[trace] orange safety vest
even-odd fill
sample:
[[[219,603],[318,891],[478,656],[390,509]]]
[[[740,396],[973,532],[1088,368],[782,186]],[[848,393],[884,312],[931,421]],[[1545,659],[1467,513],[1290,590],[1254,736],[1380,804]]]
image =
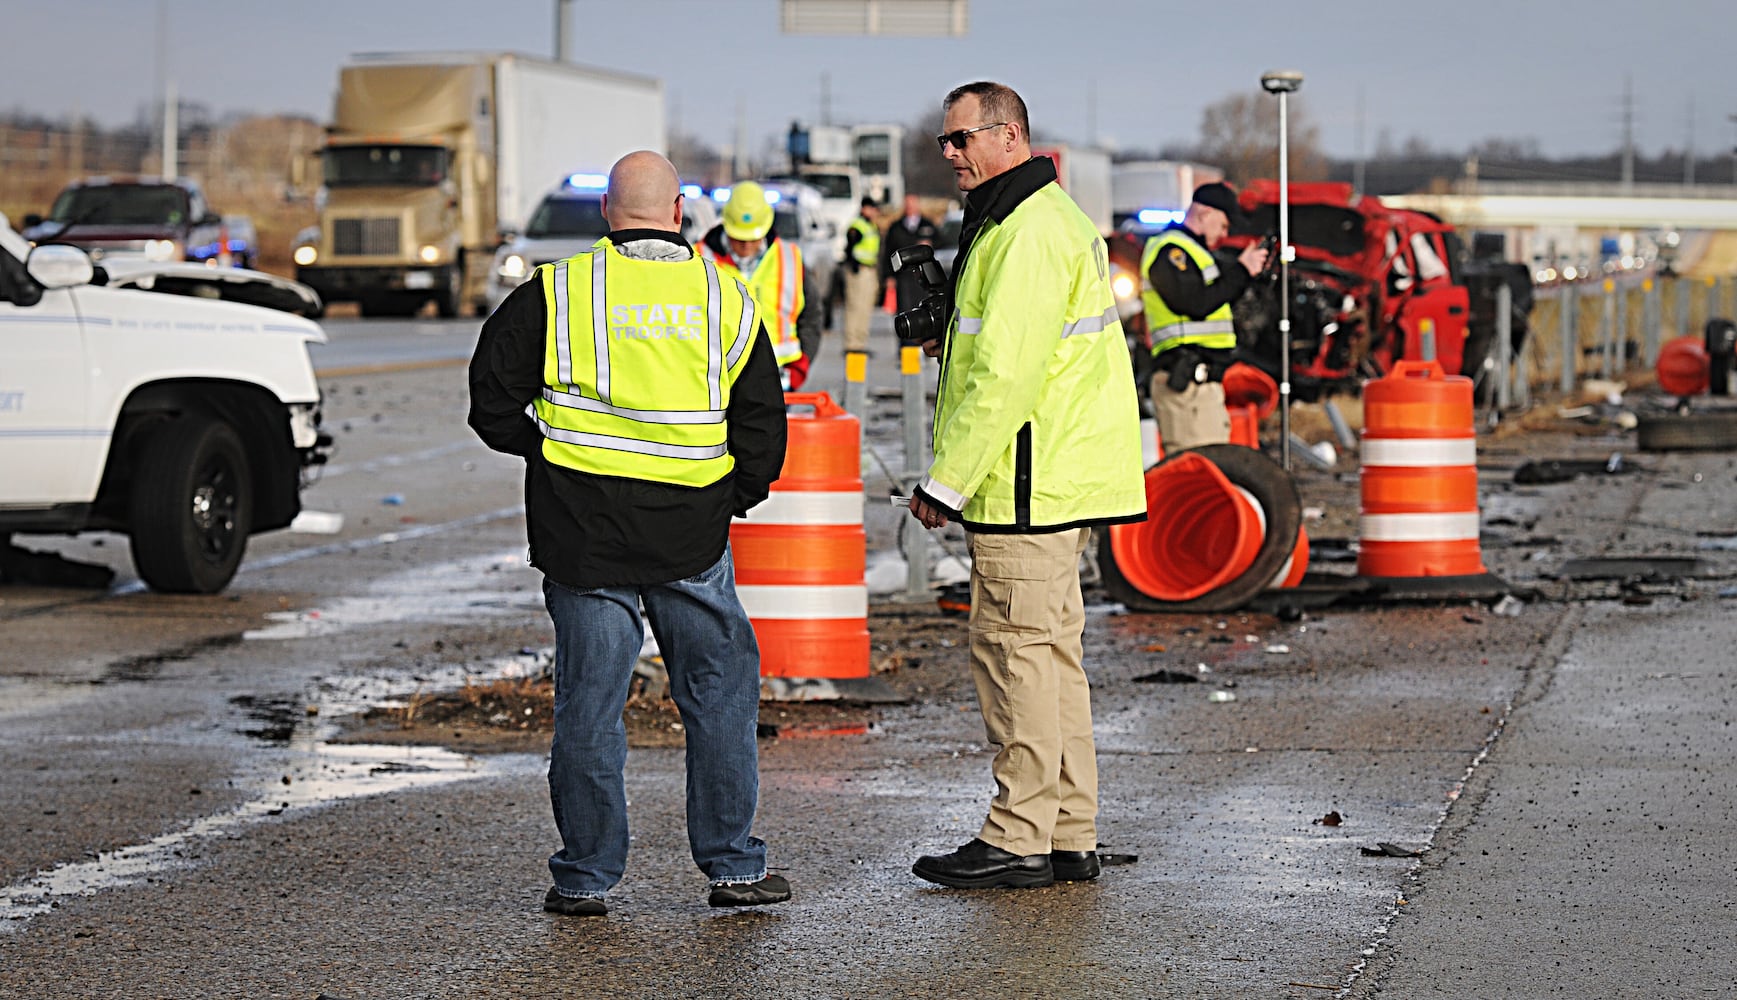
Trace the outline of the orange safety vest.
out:
[[[763,322],[769,333],[777,362],[782,367],[802,358],[802,353],[797,334],[797,319],[805,305],[803,286],[803,264],[799,247],[788,241],[779,239],[773,241],[762,256],[751,278],[744,278],[734,260],[729,255],[720,255],[702,241],[697,248],[702,257],[714,263],[722,273],[744,282],[751,291]]]

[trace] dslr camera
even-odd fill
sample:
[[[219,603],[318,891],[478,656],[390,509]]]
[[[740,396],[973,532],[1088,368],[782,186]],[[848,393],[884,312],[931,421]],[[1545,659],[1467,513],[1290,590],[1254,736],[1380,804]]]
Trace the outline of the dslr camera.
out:
[[[895,333],[902,344],[917,345],[941,339],[945,331],[949,313],[948,278],[944,269],[934,258],[934,247],[924,244],[917,244],[894,252],[890,259],[893,274],[898,274],[909,268],[915,268],[917,278],[924,292],[922,299],[914,306],[896,314],[894,318]]]

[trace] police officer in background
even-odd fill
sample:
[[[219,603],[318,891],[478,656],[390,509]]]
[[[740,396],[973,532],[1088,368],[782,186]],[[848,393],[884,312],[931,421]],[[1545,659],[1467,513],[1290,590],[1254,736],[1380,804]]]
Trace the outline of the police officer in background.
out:
[[[1222,383],[1223,372],[1233,363],[1236,340],[1231,306],[1266,265],[1268,249],[1253,243],[1235,257],[1213,253],[1242,215],[1234,188],[1218,181],[1198,187],[1182,222],[1170,226],[1148,241],[1140,264],[1145,278],[1144,303],[1154,367],[1149,393],[1165,453],[1229,441],[1230,425]]]
[[[865,197],[861,200],[859,214],[847,227],[842,265],[845,270],[844,286],[845,338],[845,352],[867,352],[872,312],[879,298],[881,234],[877,224],[880,212],[873,198]]]
[[[554,881],[543,908],[568,917],[605,915],[607,893],[623,875],[630,842],[623,774],[627,746],[622,714],[643,637],[642,607],[661,648],[687,741],[687,822],[691,855],[710,883],[709,904],[727,908],[788,900],[788,881],[766,870],[766,844],[750,834],[757,803],[757,721],[760,665],[755,635],[736,593],[727,536],[730,522],[765,499],[784,462],[786,422],[776,363],[749,290],[695,253],[680,234],[682,203],[676,171],[661,154],[640,150],[614,164],[602,210],[612,230],[590,250],[539,268],[485,322],[470,368],[470,425],[488,447],[526,459],[525,506],[532,564],[543,572],[545,603],[555,629],[555,722],[548,781],[562,848],[547,860]]]

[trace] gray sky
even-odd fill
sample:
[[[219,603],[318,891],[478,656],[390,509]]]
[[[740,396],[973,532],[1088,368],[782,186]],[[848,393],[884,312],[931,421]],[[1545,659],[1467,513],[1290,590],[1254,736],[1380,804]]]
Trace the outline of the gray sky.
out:
[[[732,140],[739,99],[745,101],[750,150],[758,151],[794,119],[818,120],[822,73],[829,73],[833,122],[912,122],[956,83],[987,77],[1010,83],[1026,97],[1039,138],[1089,141],[1094,117],[1099,136],[1121,146],[1151,148],[1197,137],[1202,107],[1236,90],[1254,91],[1263,69],[1294,68],[1307,74],[1302,94],[1330,155],[1351,156],[1359,150],[1358,105],[1363,105],[1363,149],[1373,150],[1384,130],[1396,144],[1415,134],[1454,151],[1489,137],[1534,138],[1551,155],[1607,152],[1621,145],[1624,76],[1633,78],[1635,140],[1644,155],[1686,144],[1693,100],[1693,146],[1702,156],[1732,150],[1737,99],[1730,63],[1737,58],[1737,4],[1729,0],[1504,0],[1446,0],[1432,4],[1366,0],[1207,3],[1166,0],[970,0],[970,33],[962,39],[824,38],[778,34],[778,0],[578,0],[575,61],[658,76],[665,81],[672,123],[721,147]],[[207,102],[217,112],[293,112],[327,120],[338,67],[352,51],[499,49],[551,56],[554,0],[167,0],[171,28],[167,62],[183,96]],[[8,45],[0,106],[56,117],[77,112],[109,125],[131,121],[156,91],[157,0],[0,0]]]

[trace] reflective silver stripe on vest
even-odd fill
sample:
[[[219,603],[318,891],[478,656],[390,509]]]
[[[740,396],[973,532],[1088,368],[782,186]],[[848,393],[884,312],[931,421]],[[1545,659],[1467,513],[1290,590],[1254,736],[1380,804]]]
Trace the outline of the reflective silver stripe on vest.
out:
[[[1199,321],[1182,322],[1162,327],[1155,331],[1166,335],[1152,343],[1152,352],[1156,353],[1186,338],[1191,337],[1228,333],[1235,334],[1234,322],[1229,320]]]
[[[718,271],[711,262],[702,261],[707,283],[707,379],[709,406],[715,411],[722,407],[721,370],[723,351],[719,313],[721,309],[721,294]]]
[[[553,285],[555,296],[555,311],[554,324],[556,339],[557,367],[557,378],[560,384],[572,385],[571,348],[568,335],[567,317],[568,307],[567,277],[568,263],[564,260],[555,265],[553,275]]]
[[[606,293],[606,266],[607,248],[601,248],[592,252],[592,317],[598,398],[606,402],[611,399],[611,388]]]
[[[742,294],[743,302],[743,311],[737,337],[725,362],[725,369],[733,368],[742,355],[750,346],[758,323],[757,306],[747,288],[738,283]]]
[[[1202,274],[1206,284],[1210,284],[1216,281],[1220,275],[1220,271],[1217,265],[1214,264],[1202,269]]]
[[[549,402],[562,407],[621,417],[639,422],[672,425],[693,425],[721,423],[726,419],[726,411],[721,409],[685,411],[681,410],[641,410],[618,406],[579,395],[544,387],[542,397]]]
[[[958,332],[962,334],[971,335],[979,334],[982,329],[983,321],[981,317],[960,317],[958,324]]]
[[[553,427],[541,419],[537,419],[538,427],[546,438],[567,444],[667,458],[699,460],[707,460],[721,457],[727,454],[727,445],[691,446],[664,444],[600,434],[574,431]]]
[[[780,297],[780,325],[787,316],[793,328],[796,320],[796,294],[802,279],[796,260],[796,247],[780,239],[779,244],[781,252],[781,279],[782,289]]]
[[[1101,315],[1084,317],[1071,323],[1064,325],[1061,335],[1064,339],[1074,335],[1100,332],[1119,319],[1117,307],[1112,305]]]

